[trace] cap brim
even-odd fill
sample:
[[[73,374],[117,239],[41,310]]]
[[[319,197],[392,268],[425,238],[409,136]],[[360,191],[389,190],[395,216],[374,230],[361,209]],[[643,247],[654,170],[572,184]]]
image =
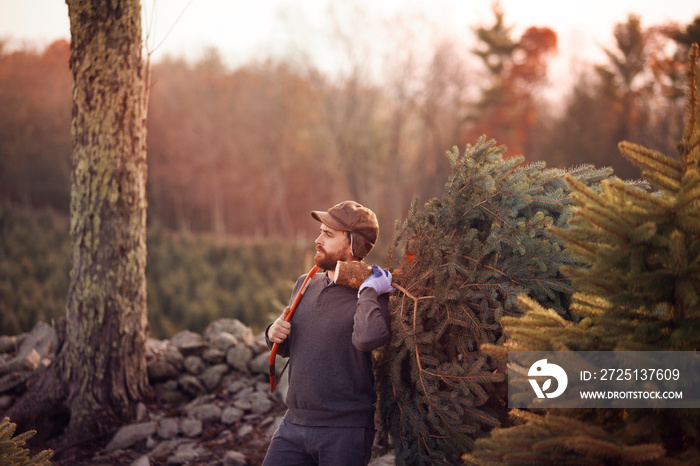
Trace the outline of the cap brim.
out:
[[[314,219],[333,229],[343,231],[350,231],[347,226],[344,225],[328,213],[329,212],[320,211],[312,211],[311,214]]]

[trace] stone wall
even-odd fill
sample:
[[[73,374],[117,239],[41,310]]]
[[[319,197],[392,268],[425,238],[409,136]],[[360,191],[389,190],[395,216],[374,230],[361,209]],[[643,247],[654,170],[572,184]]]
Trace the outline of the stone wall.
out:
[[[250,329],[236,319],[223,319],[211,323],[202,335],[185,330],[166,340],[149,340],[147,346],[148,375],[154,392],[154,400],[139,405],[137,415],[131,424],[123,426],[108,439],[104,447],[84,464],[99,461],[142,465],[159,464],[217,464],[236,465],[255,464],[261,460],[271,435],[279,423],[284,412],[282,397],[286,389],[286,378],[280,381],[274,394],[270,392],[268,377],[269,351],[262,336],[255,337]],[[17,336],[0,336],[0,413],[6,411],[12,404],[50,363],[54,356],[58,342],[56,328],[44,323],[38,323],[31,332]],[[284,362],[278,357],[278,373]],[[79,464],[73,458],[69,464]]]
[[[64,452],[53,459],[53,464],[71,466],[106,464],[123,464],[135,466],[166,465],[172,464],[238,466],[261,464],[272,434],[279,424],[286,409],[282,401],[287,388],[287,377],[279,377],[275,393],[270,393],[269,378],[269,352],[262,335],[254,336],[250,328],[235,319],[224,319],[211,322],[202,335],[186,330],[178,333],[168,340],[147,340],[148,375],[153,389],[153,400],[139,404],[135,419],[102,440],[98,451],[82,451]],[[0,417],[53,360],[62,331],[60,324],[55,327],[39,322],[30,332],[17,336],[0,336]],[[372,459],[371,466],[393,465],[393,455]],[[278,377],[285,361],[278,357],[276,362]]]

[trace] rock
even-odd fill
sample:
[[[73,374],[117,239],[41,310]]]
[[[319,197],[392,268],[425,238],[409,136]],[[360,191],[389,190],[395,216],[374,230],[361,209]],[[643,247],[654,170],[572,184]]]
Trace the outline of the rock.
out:
[[[283,419],[282,415],[275,417],[267,429],[267,435],[271,437],[277,429],[281,423]]]
[[[238,339],[233,335],[227,332],[223,332],[213,336],[209,342],[209,346],[214,349],[217,349],[223,352],[227,351],[232,347],[238,345]]]
[[[204,332],[204,337],[207,341],[211,341],[215,336],[224,332],[232,335],[240,341],[252,341],[253,337],[252,330],[237,319],[219,319],[208,325]]]
[[[238,408],[244,411],[248,411],[252,409],[252,404],[250,400],[246,399],[240,399],[242,400],[238,400],[234,401],[233,405],[237,408]]]
[[[229,393],[236,394],[238,393],[246,387],[245,382],[239,378],[238,379],[222,381],[222,383],[225,383],[226,388]]]
[[[168,344],[165,349],[163,354],[166,361],[173,365],[178,371],[183,369],[184,357],[182,353],[178,347],[172,344]]]
[[[183,419],[181,426],[181,431],[184,436],[191,438],[196,437],[202,433],[203,428],[202,421],[195,419]]]
[[[208,347],[210,348],[206,348],[202,354],[202,358],[206,363],[213,364],[217,364],[225,362],[226,352],[214,348]]]
[[[179,383],[177,379],[172,379],[164,382],[163,385],[166,389],[171,390],[177,390],[179,387]]]
[[[168,459],[167,464],[189,464],[196,460],[201,454],[194,443],[184,443],[179,446],[173,456]]]
[[[270,353],[271,352],[267,351],[260,354],[253,359],[250,363],[250,368],[254,374],[264,374],[269,375],[270,357]],[[277,363],[279,363],[279,360],[283,358],[277,358]],[[281,367],[277,369],[281,372]]]
[[[249,399],[251,406],[251,411],[255,414],[264,414],[269,412],[272,407],[273,403],[268,396],[260,392],[255,392]]]
[[[276,419],[277,418],[268,416],[269,417],[265,417],[259,424],[259,428],[264,428],[269,425],[270,425],[275,422]]]
[[[228,425],[234,424],[243,418],[244,412],[243,410],[231,406],[223,410],[221,417],[221,422]]]
[[[232,367],[240,371],[249,371],[249,365],[253,357],[253,353],[251,349],[244,345],[237,345],[228,350],[226,354],[226,362]],[[268,357],[268,363],[269,361],[269,355]]]
[[[204,349],[205,343],[201,335],[188,330],[184,330],[179,332],[171,338],[170,342],[184,355],[190,355],[198,352]]]
[[[270,386],[269,381],[266,380],[265,382],[258,382],[254,385],[256,390],[265,394],[269,394],[270,390]],[[282,379],[286,379],[286,375],[283,375]]]
[[[161,356],[164,354],[165,350],[169,343],[168,341],[159,340],[149,337],[146,343],[146,353],[147,361]]]
[[[17,356],[21,358],[25,356],[34,350],[39,354],[40,358],[47,356],[55,352],[58,345],[57,333],[53,327],[43,322],[38,322],[22,341],[17,350]]]
[[[191,397],[181,391],[177,380],[169,380],[163,383],[153,385],[156,400],[161,404],[170,405],[185,403],[190,401]]]
[[[188,374],[184,374],[179,377],[178,381],[182,389],[188,394],[195,396],[199,396],[207,393],[206,388],[198,378],[192,375]]]
[[[254,421],[258,421],[262,419],[262,417],[260,414],[252,413],[244,416],[243,419],[246,423],[252,422]],[[257,423],[261,425],[262,422]]]
[[[201,421],[204,423],[216,421],[221,421],[222,412],[221,408],[214,404],[204,404],[195,407],[188,412],[192,417]]]
[[[144,422],[148,420],[148,412],[147,408],[144,403],[140,402],[139,402],[136,407],[136,415],[135,417],[136,421],[140,422]]]
[[[167,440],[159,443],[151,450],[150,455],[153,459],[163,460],[171,456],[176,449],[181,440],[177,439],[174,439],[172,440]]]
[[[155,421],[143,422],[145,423],[132,424],[121,427],[106,447],[105,449],[107,452],[124,449],[128,448],[144,440],[148,437],[156,432],[157,425]]]
[[[208,368],[200,375],[200,379],[208,390],[211,391],[218,386],[224,374],[228,373],[229,367],[227,364],[217,364]]]
[[[149,364],[147,368],[149,380],[153,383],[159,381],[169,379],[178,376],[179,372],[177,368],[171,363],[164,359],[155,359]]]
[[[150,461],[147,455],[143,455],[135,460],[131,465],[132,466],[150,466]]]
[[[395,456],[392,454],[388,454],[386,455],[380,456],[372,459],[368,464],[368,466],[393,466],[395,463]]]
[[[177,436],[180,432],[178,419],[174,418],[165,418],[158,421],[157,433],[160,438],[165,439],[171,439]]]
[[[249,435],[253,432],[253,427],[249,424],[243,424],[238,430],[237,434],[241,437],[245,437]]]
[[[192,355],[185,358],[183,363],[184,367],[187,371],[189,373],[193,375],[198,375],[202,373],[205,369],[205,365],[201,357]]]
[[[248,463],[246,456],[236,451],[228,451],[223,459],[223,466],[246,466]]]
[[[158,446],[159,442],[158,437],[154,435],[147,437],[146,443],[145,445],[148,450],[152,450],[156,448]]]
[[[255,391],[255,388],[251,386],[246,386],[241,388],[236,392],[235,396],[235,400],[241,400],[249,398]]]

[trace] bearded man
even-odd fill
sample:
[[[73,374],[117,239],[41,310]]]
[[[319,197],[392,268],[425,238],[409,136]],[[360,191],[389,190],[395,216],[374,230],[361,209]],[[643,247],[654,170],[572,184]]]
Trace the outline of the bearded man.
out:
[[[359,291],[334,283],[337,261],[359,261],[367,256],[376,242],[378,234],[377,217],[371,210],[353,201],[345,201],[325,211],[312,211],[311,216],[320,223],[320,233],[315,242],[316,248],[315,264],[323,270],[312,277],[290,323],[285,320],[290,306],[266,330],[267,345],[279,344],[279,355],[289,358],[289,387],[285,401],[288,409],[280,425],[273,436],[263,466],[294,465],[365,465],[369,462],[375,433],[374,416],[376,398],[371,352],[389,341],[388,293],[392,291],[391,274],[375,265],[373,274],[361,286]],[[295,297],[305,279],[305,275],[298,279],[291,295]]]

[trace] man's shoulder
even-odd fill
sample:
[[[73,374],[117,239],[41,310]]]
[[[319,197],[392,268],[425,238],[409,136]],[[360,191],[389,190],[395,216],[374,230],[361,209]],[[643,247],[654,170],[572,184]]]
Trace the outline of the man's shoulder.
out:
[[[314,286],[322,285],[327,282],[327,272],[323,271],[320,271],[314,275],[309,281],[308,285],[309,287]],[[306,279],[309,273],[306,273],[300,276],[299,276],[295,284],[294,289],[294,293],[298,292]]]

